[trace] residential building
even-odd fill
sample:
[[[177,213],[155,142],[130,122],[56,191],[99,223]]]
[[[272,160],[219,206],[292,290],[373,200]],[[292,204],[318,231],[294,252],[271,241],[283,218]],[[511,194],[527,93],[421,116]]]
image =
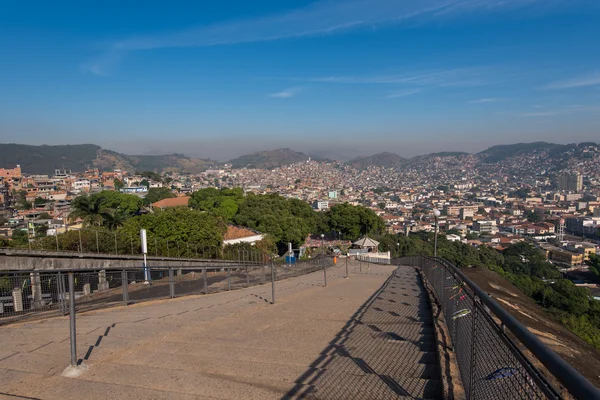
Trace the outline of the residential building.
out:
[[[558,182],[558,189],[561,191],[570,191],[578,193],[582,191],[583,187],[583,179],[582,175],[578,172],[570,173],[566,172],[559,175]]]
[[[498,228],[496,222],[496,221],[487,220],[484,220],[480,221],[476,221],[473,223],[472,230],[479,233],[480,234],[494,234],[498,232]]]

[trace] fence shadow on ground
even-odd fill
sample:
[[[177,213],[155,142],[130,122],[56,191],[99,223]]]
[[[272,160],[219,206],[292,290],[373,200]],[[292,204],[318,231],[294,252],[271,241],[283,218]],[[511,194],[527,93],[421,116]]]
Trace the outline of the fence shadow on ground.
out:
[[[441,398],[440,376],[430,304],[422,282],[414,268],[401,266],[384,283],[357,311],[308,369],[296,381],[296,385],[282,398],[336,399],[371,398],[375,399],[408,398]]]

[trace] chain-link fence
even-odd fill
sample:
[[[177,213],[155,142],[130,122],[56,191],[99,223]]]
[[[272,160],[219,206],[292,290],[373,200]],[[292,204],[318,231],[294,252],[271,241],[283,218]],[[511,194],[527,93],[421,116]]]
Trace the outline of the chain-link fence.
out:
[[[398,260],[399,265],[411,265],[420,267],[424,276],[441,307],[450,335],[464,387],[467,399],[563,399],[563,394],[557,390],[524,353],[522,349],[531,352],[569,392],[577,398],[593,399],[600,398],[598,390],[557,355],[548,348],[485,293],[468,279],[454,266],[445,260],[426,257],[407,257]]]

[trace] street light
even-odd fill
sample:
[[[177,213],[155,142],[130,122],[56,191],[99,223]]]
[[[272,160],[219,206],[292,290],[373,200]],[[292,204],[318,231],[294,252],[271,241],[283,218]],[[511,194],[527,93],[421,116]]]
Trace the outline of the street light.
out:
[[[324,253],[324,234],[321,234],[322,243],[321,248],[322,246],[322,250]]]
[[[397,256],[400,257],[400,251],[399,253],[400,244],[401,243],[397,242]]]
[[[438,232],[438,219],[441,214],[441,213],[438,209],[434,209],[433,212],[435,224],[434,246],[434,257],[437,257],[437,250]]]

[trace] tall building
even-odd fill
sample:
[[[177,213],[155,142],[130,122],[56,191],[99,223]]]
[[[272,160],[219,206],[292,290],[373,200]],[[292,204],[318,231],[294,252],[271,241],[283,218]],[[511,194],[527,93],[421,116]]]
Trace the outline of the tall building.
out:
[[[558,188],[560,191],[564,191],[581,192],[583,189],[583,177],[579,172],[567,173],[566,172],[559,175],[558,182]]]

